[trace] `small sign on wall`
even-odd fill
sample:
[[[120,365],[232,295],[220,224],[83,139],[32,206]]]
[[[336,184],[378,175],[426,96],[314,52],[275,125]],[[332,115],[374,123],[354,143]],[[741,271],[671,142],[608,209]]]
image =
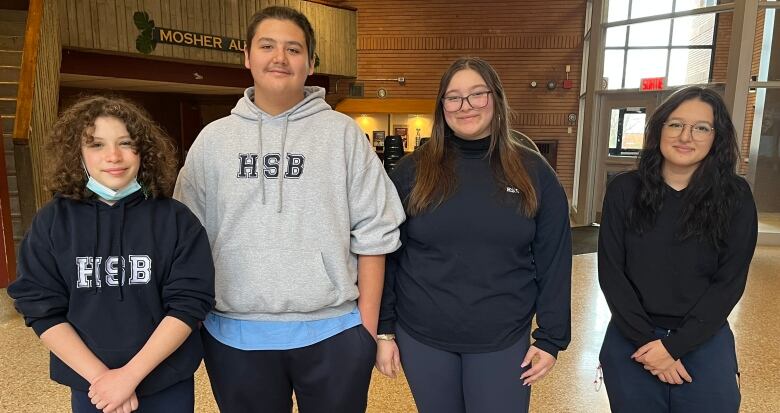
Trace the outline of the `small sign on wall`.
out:
[[[380,147],[380,148],[384,146],[385,132],[385,131],[381,130],[383,131],[373,131],[373,146],[376,147]]]
[[[405,125],[394,125],[394,135],[401,136],[403,143],[403,147],[407,149],[407,143],[408,127]]]
[[[206,34],[161,27],[156,27],[154,22],[145,11],[138,11],[133,14],[133,21],[135,25],[141,32],[136,40],[136,48],[140,53],[149,54],[156,48],[157,43],[161,43],[225,51],[243,53],[246,44],[246,40],[216,35]]]
[[[640,84],[640,90],[646,91],[661,90],[664,88],[664,77],[654,77],[650,78],[642,78]]]

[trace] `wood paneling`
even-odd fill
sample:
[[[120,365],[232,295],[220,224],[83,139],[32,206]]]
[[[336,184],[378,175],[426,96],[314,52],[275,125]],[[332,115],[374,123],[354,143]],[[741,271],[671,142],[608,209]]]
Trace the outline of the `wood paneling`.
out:
[[[58,100],[61,47],[59,28],[59,11],[55,3],[50,1],[44,1],[41,31],[35,74],[35,83],[32,114],[30,124],[29,145],[32,174],[33,186],[26,188],[34,188],[35,209],[39,208],[50,199],[50,194],[44,189],[45,168],[48,163],[44,149],[48,134],[57,117],[57,104]],[[29,227],[32,216],[24,217],[24,210],[22,218],[26,221],[25,228]],[[18,169],[19,174],[24,173]],[[38,0],[32,0],[31,4]]]
[[[308,17],[317,34],[317,53],[320,58],[320,65],[316,68],[317,73],[350,76],[356,75],[357,21],[355,11],[342,7],[337,7],[301,0],[231,0],[227,1],[203,0],[62,0],[57,2],[62,18],[61,34],[64,47],[108,51],[118,53],[141,54],[136,49],[136,39],[140,32],[133,23],[133,12],[146,11],[156,26],[186,31],[244,39],[248,20],[257,11],[270,5],[285,5],[301,11]],[[243,54],[223,51],[173,45],[159,43],[150,55],[156,57],[235,65],[243,65]]]
[[[357,81],[364,83],[366,96],[375,96],[377,88],[384,88],[393,99],[431,99],[435,97],[440,77],[452,61],[461,56],[479,56],[491,63],[501,76],[513,113],[511,117],[512,127],[526,134],[535,140],[554,141],[558,143],[557,173],[566,190],[570,195],[573,182],[577,124],[568,124],[568,113],[578,113],[578,101],[581,70],[585,7],[585,0],[466,1],[462,0],[346,0],[337,3],[357,8],[357,44],[358,56]],[[569,79],[573,81],[573,89],[562,89],[560,85],[566,77],[565,66],[570,65]],[[373,79],[396,78],[400,76],[406,77],[406,84],[402,86],[393,81],[378,81]],[[556,80],[559,86],[553,92],[543,86],[550,80]],[[540,84],[536,89],[529,86],[531,80]]]
[[[29,227],[36,210],[50,198],[43,188],[44,175],[44,165],[47,164],[43,150],[47,135],[56,118],[57,98],[59,87],[60,56],[61,50],[58,9],[55,2],[40,0],[31,0],[25,32],[25,39],[17,100],[17,109],[13,134],[14,150],[14,161],[16,168],[22,224],[25,229]]]
[[[343,100],[336,106],[336,110],[346,113],[391,113],[396,114],[421,113],[432,114],[435,110],[435,99],[363,99],[349,98]]]

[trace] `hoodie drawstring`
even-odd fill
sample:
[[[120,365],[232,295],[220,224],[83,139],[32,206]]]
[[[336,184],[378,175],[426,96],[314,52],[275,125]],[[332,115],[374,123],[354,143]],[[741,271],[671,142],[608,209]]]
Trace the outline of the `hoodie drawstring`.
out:
[[[99,243],[99,210],[97,202],[93,203],[95,215],[95,242],[93,247],[92,260],[93,273],[94,283],[93,294],[97,294],[100,290],[101,284],[100,277],[99,268],[97,260],[97,251]]]
[[[262,160],[263,155],[262,146],[262,132],[263,118],[262,114],[258,114],[258,155],[260,159],[258,161],[262,163],[256,166],[260,169],[259,177],[261,189],[261,201],[264,206],[266,204],[265,191],[265,177],[263,169]]]
[[[119,258],[120,262],[117,269],[117,272],[121,271],[118,281],[119,296],[117,301],[124,301],[124,295],[123,287],[126,280],[126,264],[124,256],[124,230],[126,210],[126,203],[119,201],[120,212],[119,223],[119,251],[120,253]],[[95,241],[92,254],[92,271],[94,279],[93,295],[101,291],[102,287],[101,272],[98,258],[98,251],[100,231],[100,220],[99,201],[93,202],[95,215]]]
[[[126,270],[126,265],[124,251],[124,234],[125,214],[126,202],[120,202],[119,237],[119,247],[121,266],[121,273],[120,278],[118,282],[119,290],[119,301],[124,301],[123,284],[124,286],[127,271]]]
[[[281,136],[281,148],[279,166],[279,178],[277,206],[277,213],[281,213],[282,209],[283,186],[285,174],[285,162],[286,154],[285,149],[287,132],[289,120],[289,114],[284,117],[284,121],[283,128]]]

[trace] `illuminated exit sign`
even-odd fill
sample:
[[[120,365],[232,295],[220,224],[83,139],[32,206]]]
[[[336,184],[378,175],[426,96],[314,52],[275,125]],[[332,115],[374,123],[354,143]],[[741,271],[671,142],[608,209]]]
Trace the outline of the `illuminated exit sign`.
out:
[[[664,77],[656,77],[652,78],[645,78],[641,79],[641,85],[640,89],[644,91],[657,90],[662,90],[664,87]]]

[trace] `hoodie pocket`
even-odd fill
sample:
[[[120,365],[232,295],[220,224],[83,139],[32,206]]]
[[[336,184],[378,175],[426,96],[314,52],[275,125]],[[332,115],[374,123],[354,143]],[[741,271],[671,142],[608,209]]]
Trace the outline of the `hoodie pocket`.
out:
[[[218,311],[237,313],[305,313],[319,310],[335,303],[338,297],[338,291],[326,272],[322,256],[320,250],[294,250],[276,249],[250,250],[242,248],[223,249],[215,260],[217,278],[216,283],[217,307]]]

